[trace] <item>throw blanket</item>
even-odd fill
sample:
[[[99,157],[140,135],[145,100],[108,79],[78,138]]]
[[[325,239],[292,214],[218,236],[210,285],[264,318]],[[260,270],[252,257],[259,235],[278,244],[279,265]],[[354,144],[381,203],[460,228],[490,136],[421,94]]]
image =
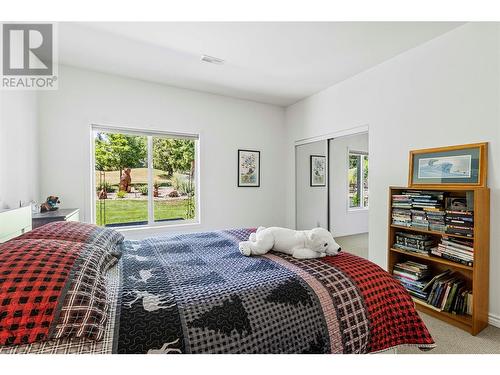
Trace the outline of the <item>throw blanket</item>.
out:
[[[417,346],[423,349],[435,347],[432,338],[416,312],[411,298],[401,285],[387,273],[371,262],[347,253],[336,256],[310,260],[298,260],[284,254],[272,252],[260,257],[245,257],[239,253],[238,242],[247,239],[252,230],[247,229],[191,234],[173,235],[145,240],[136,245],[125,241],[122,281],[116,319],[119,323],[112,352],[125,353],[361,353],[376,352],[404,344]]]

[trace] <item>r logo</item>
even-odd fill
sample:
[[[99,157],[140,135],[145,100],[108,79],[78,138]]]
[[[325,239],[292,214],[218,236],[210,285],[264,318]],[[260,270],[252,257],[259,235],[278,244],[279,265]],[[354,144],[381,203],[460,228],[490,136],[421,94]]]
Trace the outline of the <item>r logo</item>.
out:
[[[53,24],[3,24],[3,76],[51,76],[53,73]]]

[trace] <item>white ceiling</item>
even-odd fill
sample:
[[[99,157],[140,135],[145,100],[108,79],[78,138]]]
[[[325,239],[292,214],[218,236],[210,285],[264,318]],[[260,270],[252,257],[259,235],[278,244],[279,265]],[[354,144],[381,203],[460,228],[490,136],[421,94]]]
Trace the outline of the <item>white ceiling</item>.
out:
[[[59,61],[63,64],[191,89],[283,106],[287,106],[395,56],[461,25],[461,23],[435,22],[371,22],[236,23],[151,23],[104,22],[100,23],[59,23]],[[200,57],[203,53],[227,60],[223,66],[201,62]]]

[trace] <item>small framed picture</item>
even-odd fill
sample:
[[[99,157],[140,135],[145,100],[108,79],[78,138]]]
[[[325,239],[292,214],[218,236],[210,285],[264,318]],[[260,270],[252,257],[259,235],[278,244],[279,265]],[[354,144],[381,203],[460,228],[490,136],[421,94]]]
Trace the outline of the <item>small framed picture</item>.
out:
[[[473,196],[471,197],[464,197],[466,198],[458,197],[446,197],[445,200],[445,206],[447,210],[456,211],[473,211]]]
[[[250,150],[244,150],[240,149],[238,152],[238,187],[260,187],[260,151]]]
[[[310,155],[310,187],[322,187],[326,186],[326,157],[321,155]]]
[[[471,144],[410,151],[409,160],[409,179],[408,183],[409,187],[437,187],[468,186],[487,187],[487,143],[479,143],[477,144]]]

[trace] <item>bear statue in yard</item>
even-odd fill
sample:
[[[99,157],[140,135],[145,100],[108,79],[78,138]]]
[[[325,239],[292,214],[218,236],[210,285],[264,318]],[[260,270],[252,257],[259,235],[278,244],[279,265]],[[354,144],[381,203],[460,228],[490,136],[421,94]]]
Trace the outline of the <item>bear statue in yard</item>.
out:
[[[130,177],[131,170],[130,168],[126,168],[124,171],[124,172],[120,179],[119,190],[120,191],[124,191],[128,193],[132,192],[131,191],[131,175]]]

